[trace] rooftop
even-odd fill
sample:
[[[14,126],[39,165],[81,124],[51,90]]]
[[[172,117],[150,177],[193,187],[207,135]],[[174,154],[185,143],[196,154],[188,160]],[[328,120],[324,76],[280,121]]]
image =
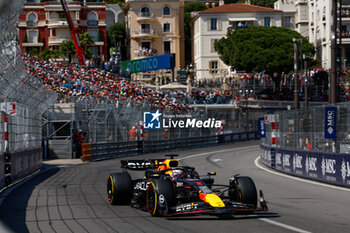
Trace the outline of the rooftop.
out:
[[[208,9],[200,12],[200,14],[204,14],[209,13],[207,14],[214,13],[236,13],[255,12],[283,12],[280,10],[278,10],[270,8],[253,5],[246,4],[240,3],[233,3],[231,4],[227,4],[220,6]]]

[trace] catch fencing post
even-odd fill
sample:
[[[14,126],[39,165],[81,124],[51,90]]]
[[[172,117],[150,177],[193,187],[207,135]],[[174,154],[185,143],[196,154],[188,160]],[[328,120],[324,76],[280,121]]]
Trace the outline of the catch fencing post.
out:
[[[8,132],[8,118],[6,112],[2,112],[4,125],[4,149],[5,175],[5,184],[6,186],[10,184],[11,182],[11,156],[9,151]]]

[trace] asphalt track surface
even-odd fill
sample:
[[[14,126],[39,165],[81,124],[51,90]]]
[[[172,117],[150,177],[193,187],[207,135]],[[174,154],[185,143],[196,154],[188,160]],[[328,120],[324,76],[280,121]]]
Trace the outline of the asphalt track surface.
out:
[[[149,213],[134,209],[129,206],[112,206],[108,204],[106,196],[106,180],[109,173],[120,171],[120,159],[109,160],[55,168],[34,177],[15,189],[5,199],[0,210],[1,225],[7,227],[10,232],[58,232],[92,232],[96,233],[113,232],[177,232],[199,232],[204,233],[217,232],[267,232],[271,233],[292,232],[350,232],[350,189],[339,189],[301,181],[271,173],[257,166],[255,161],[259,154],[259,148],[255,142],[248,142],[227,145],[174,152],[180,154],[180,164],[195,166],[200,175],[210,171],[217,171],[216,182],[227,184],[230,176],[237,173],[252,177],[258,189],[263,189],[270,210],[266,213],[245,216],[241,215],[219,217],[206,215],[164,218],[158,217],[151,217]],[[164,153],[143,155],[131,158],[163,158]],[[142,172],[131,172],[133,178],[142,176]]]

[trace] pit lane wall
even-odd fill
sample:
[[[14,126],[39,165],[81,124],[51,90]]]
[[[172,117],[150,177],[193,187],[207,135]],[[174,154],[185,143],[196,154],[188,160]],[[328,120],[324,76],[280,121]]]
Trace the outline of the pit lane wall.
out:
[[[261,144],[261,153],[260,157],[262,162],[267,166],[278,171],[292,175],[302,177],[327,183],[343,186],[350,187],[350,154],[311,151],[303,150],[293,150],[271,147]]]

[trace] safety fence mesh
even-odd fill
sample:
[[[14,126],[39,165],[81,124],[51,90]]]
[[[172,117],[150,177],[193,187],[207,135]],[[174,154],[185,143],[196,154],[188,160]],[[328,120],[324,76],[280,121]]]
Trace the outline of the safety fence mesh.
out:
[[[30,173],[41,166],[41,139],[42,135],[41,126],[41,115],[57,98],[57,94],[42,85],[41,81],[27,72],[26,64],[22,57],[21,51],[18,45],[17,38],[17,22],[23,6],[24,0],[18,0],[14,1],[0,1],[0,108],[1,114],[0,121],[0,149],[2,154],[0,157],[0,188],[9,184],[13,181]]]
[[[131,100],[127,100],[115,102],[106,99],[86,98],[65,98],[65,103],[57,104],[54,111],[54,108],[48,110],[48,127],[44,127],[48,139],[71,139],[74,131],[82,130],[85,142],[121,142],[139,140],[147,141],[176,139],[183,138],[209,136],[227,133],[252,132],[256,131],[256,120],[265,112],[237,109],[233,108],[223,109],[192,108],[191,110],[181,111],[169,110],[155,106],[151,102],[145,101],[139,102]],[[170,125],[169,118],[173,121],[182,121],[186,122],[189,119],[195,119],[203,122],[209,120],[213,122],[216,120],[222,121],[223,125],[219,127],[182,127]],[[163,127],[163,120],[167,126],[159,129],[142,129],[145,112],[155,112],[158,110],[162,114],[160,120]],[[67,107],[70,104],[74,105]],[[134,130],[134,137],[132,134]]]
[[[22,57],[21,51],[18,45],[16,38],[17,29],[16,25],[23,6],[24,0],[18,0],[14,1],[3,1],[0,11],[0,101],[5,107],[8,102],[16,103],[15,108],[13,113],[7,113],[8,120],[9,150],[14,151],[24,150],[33,147],[40,147],[41,133],[41,115],[57,98],[57,94],[42,85],[41,81],[27,72],[25,63]],[[4,140],[3,135],[4,131],[4,127],[0,127],[2,131],[1,136],[0,147],[4,152]],[[7,110],[2,108],[3,113]]]
[[[350,105],[347,103],[343,103],[335,105],[337,110],[336,125],[334,129],[336,132],[336,139],[329,139],[325,138],[325,131],[328,129],[325,126],[325,108],[328,105],[313,107],[306,110],[302,109],[295,111],[285,111],[274,114],[274,126],[269,122],[266,126],[267,133],[265,138],[262,139],[263,144],[270,146],[272,145],[276,147],[288,149],[311,150],[325,152],[350,153]]]

